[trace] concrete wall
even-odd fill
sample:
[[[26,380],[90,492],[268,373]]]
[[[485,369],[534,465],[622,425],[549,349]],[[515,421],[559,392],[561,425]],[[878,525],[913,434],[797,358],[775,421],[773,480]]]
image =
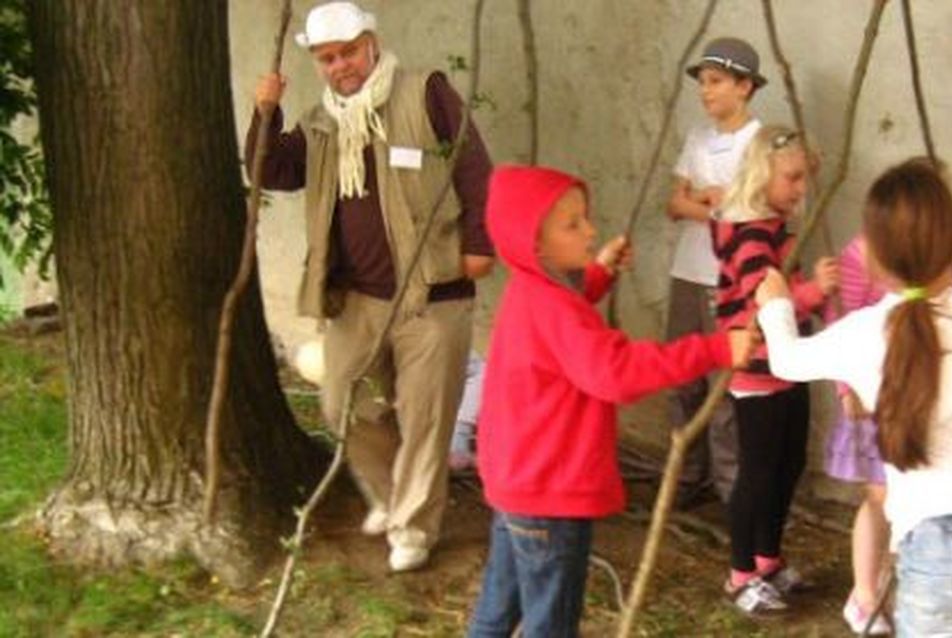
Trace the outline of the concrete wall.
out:
[[[661,122],[663,97],[671,90],[677,62],[707,3],[702,0],[624,2],[620,0],[537,0],[532,3],[540,71],[541,162],[581,174],[590,181],[597,223],[606,237],[623,227],[641,182]],[[871,3],[854,0],[800,0],[774,3],[782,43],[791,62],[802,99],[807,125],[824,152],[823,181],[839,159],[848,87]],[[829,221],[837,248],[857,231],[863,192],[875,175],[894,161],[923,152],[911,87],[899,3],[888,4],[857,117],[850,175],[832,204]],[[658,337],[663,327],[668,261],[674,231],[662,213],[671,166],[687,128],[704,117],[688,79],[676,112],[676,124],[638,226],[636,272],[622,281],[624,328],[634,335]],[[474,115],[496,161],[525,161],[528,150],[525,74],[515,0],[487,0],[483,32],[484,53],[481,90],[491,96],[497,107],[479,109]],[[377,13],[382,41],[407,65],[447,69],[448,54],[469,56],[471,0],[365,0],[365,7]],[[302,196],[275,195],[263,219],[259,243],[262,276],[271,326],[292,349],[314,330],[310,323],[293,317],[294,295],[303,255]],[[268,66],[277,19],[275,3],[231,0],[233,75],[239,136],[250,118],[254,80]],[[941,0],[918,0],[914,5],[921,65],[936,143],[941,153],[952,144],[952,131],[946,126],[952,105],[952,83],[944,82],[943,65],[952,51],[947,35],[952,21],[952,3]],[[779,72],[773,63],[759,1],[723,0],[706,37],[731,34],[749,39],[762,54],[762,70],[771,83],[754,98],[753,109],[766,121],[791,121]],[[284,106],[291,121],[319,96],[320,87],[307,53],[289,44],[284,66],[290,82]],[[626,412],[626,421],[646,428],[630,427],[627,433],[661,445],[663,402],[655,399]],[[484,348],[495,300],[506,274],[501,269],[480,287],[476,343]],[[299,31],[311,2],[296,1],[292,32]],[[818,410],[817,443],[829,410]],[[808,262],[821,250],[814,241]],[[463,90],[466,77],[453,78]],[[828,396],[820,392],[820,403],[828,404]]]

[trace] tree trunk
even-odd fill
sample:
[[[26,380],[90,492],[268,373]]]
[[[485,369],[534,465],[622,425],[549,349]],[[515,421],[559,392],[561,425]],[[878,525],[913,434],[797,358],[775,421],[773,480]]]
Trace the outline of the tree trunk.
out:
[[[227,0],[38,0],[30,3],[30,31],[34,43],[42,135],[54,214],[54,245],[68,352],[71,466],[65,482],[43,513],[54,549],[75,560],[103,565],[156,561],[188,551],[233,585],[248,584],[279,544],[281,525],[326,466],[328,459],[296,425],[280,390],[256,274],[237,311],[230,386],[222,423],[222,485],[217,526],[212,530],[201,527],[205,417],[211,386],[218,317],[224,293],[236,271],[245,215],[230,91]]]

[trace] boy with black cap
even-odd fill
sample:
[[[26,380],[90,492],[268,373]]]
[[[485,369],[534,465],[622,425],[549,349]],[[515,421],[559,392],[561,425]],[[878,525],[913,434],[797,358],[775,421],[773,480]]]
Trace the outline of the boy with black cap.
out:
[[[690,131],[675,167],[675,184],[667,209],[668,215],[678,223],[680,233],[671,268],[667,340],[695,332],[710,332],[713,328],[713,297],[717,283],[718,264],[713,252],[708,222],[711,212],[719,206],[725,187],[732,179],[747,145],[762,124],[748,110],[749,100],[767,81],[759,72],[759,56],[750,44],[738,38],[717,38],[707,44],[699,61],[686,69],[686,73],[697,81],[702,105],[710,119],[709,123]],[[728,500],[736,474],[737,458],[733,407],[724,401],[712,418],[706,439],[699,439],[689,451],[685,463],[677,506],[687,508],[698,503],[712,486],[724,503]],[[696,413],[708,391],[707,379],[703,378],[675,389],[671,399],[673,427],[682,426]]]

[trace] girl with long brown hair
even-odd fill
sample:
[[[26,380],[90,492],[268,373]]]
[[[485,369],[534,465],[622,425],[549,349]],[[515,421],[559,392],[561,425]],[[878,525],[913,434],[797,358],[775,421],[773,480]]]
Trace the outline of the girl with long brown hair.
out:
[[[805,339],[797,336],[787,288],[780,274],[773,270],[758,289],[759,319],[769,347],[771,371],[781,378],[803,381],[825,378],[844,382],[854,389],[865,407],[873,412],[879,427],[879,447],[886,463],[887,493],[885,511],[892,527],[891,545],[898,553],[899,585],[896,598],[896,628],[898,636],[945,636],[952,625],[952,357],[948,357],[952,344],[952,195],[942,173],[924,160],[913,159],[888,170],[875,181],[868,194],[864,216],[864,230],[870,258],[882,272],[891,290],[878,304],[854,312],[820,334]]]

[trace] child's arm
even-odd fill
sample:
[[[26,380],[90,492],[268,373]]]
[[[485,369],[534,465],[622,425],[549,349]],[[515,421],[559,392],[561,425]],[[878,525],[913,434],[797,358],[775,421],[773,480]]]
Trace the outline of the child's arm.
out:
[[[810,337],[799,337],[793,301],[785,280],[777,269],[769,269],[756,294],[756,298],[761,307],[758,313],[758,320],[767,343],[771,373],[781,379],[802,382],[824,379],[848,381],[849,368],[847,364],[850,358],[843,349],[850,336],[849,321],[841,321]]]
[[[872,284],[871,279],[867,271],[863,253],[859,242],[854,241],[843,252],[839,260],[840,272],[840,297],[844,314],[868,305],[867,301]]]
[[[790,299],[776,299],[766,303],[758,312],[758,319],[768,347],[770,371],[775,376],[789,381],[804,382],[825,379],[849,382],[850,369],[847,365],[851,359],[848,345],[850,341],[849,322],[845,320],[837,323],[810,337],[799,337],[793,304]]]
[[[597,303],[610,289],[614,281],[614,274],[595,260],[585,268],[583,285],[584,295],[586,299],[591,303]]]
[[[791,274],[789,280],[791,295],[795,309],[802,312],[810,313],[822,308],[825,302],[826,298],[816,280],[808,280],[803,277],[801,273],[797,272]]]
[[[597,303],[610,288],[618,271],[629,268],[633,259],[631,244],[625,236],[619,235],[605,244],[599,252],[595,260],[585,268],[583,287],[585,298],[592,303]]]
[[[839,284],[839,271],[836,259],[828,257],[818,259],[814,269],[815,275],[813,280],[806,280],[799,271],[790,276],[790,287],[795,308],[799,311],[808,313],[820,310],[824,305],[827,298]]]
[[[575,385],[588,394],[612,403],[632,402],[652,392],[686,383],[699,377],[718,367],[730,367],[733,362],[731,340],[734,340],[739,360],[746,356],[739,352],[745,348],[739,340],[743,335],[729,336],[723,333],[708,335],[690,335],[667,344],[632,340],[620,331],[608,328],[598,317],[584,317],[569,312],[549,313],[537,323],[540,335],[547,343],[561,371]]]
[[[706,221],[710,219],[711,212],[720,202],[722,190],[716,187],[700,190],[693,189],[691,182],[686,178],[678,176],[675,180],[673,191],[667,207],[668,215],[673,219],[689,219],[697,221]]]
[[[839,290],[842,314],[846,314],[867,305],[868,293],[870,285],[870,279],[867,273],[860,242],[854,240],[843,250],[839,258],[840,276],[840,286]],[[837,394],[841,400],[843,413],[849,418],[854,419],[858,418],[859,412],[856,408],[859,403],[852,389],[846,383],[836,382],[836,388]],[[825,323],[831,324],[841,317],[835,304],[828,304],[825,313]]]
[[[736,279],[737,299],[745,304],[746,311],[734,314],[734,320],[728,323],[728,327],[744,327],[756,309],[754,305],[754,295],[768,268],[779,268],[778,257],[771,243],[769,232],[755,227],[748,227],[738,231],[735,237],[736,247],[728,257],[722,268],[731,277]],[[712,225],[716,232],[717,224]]]

